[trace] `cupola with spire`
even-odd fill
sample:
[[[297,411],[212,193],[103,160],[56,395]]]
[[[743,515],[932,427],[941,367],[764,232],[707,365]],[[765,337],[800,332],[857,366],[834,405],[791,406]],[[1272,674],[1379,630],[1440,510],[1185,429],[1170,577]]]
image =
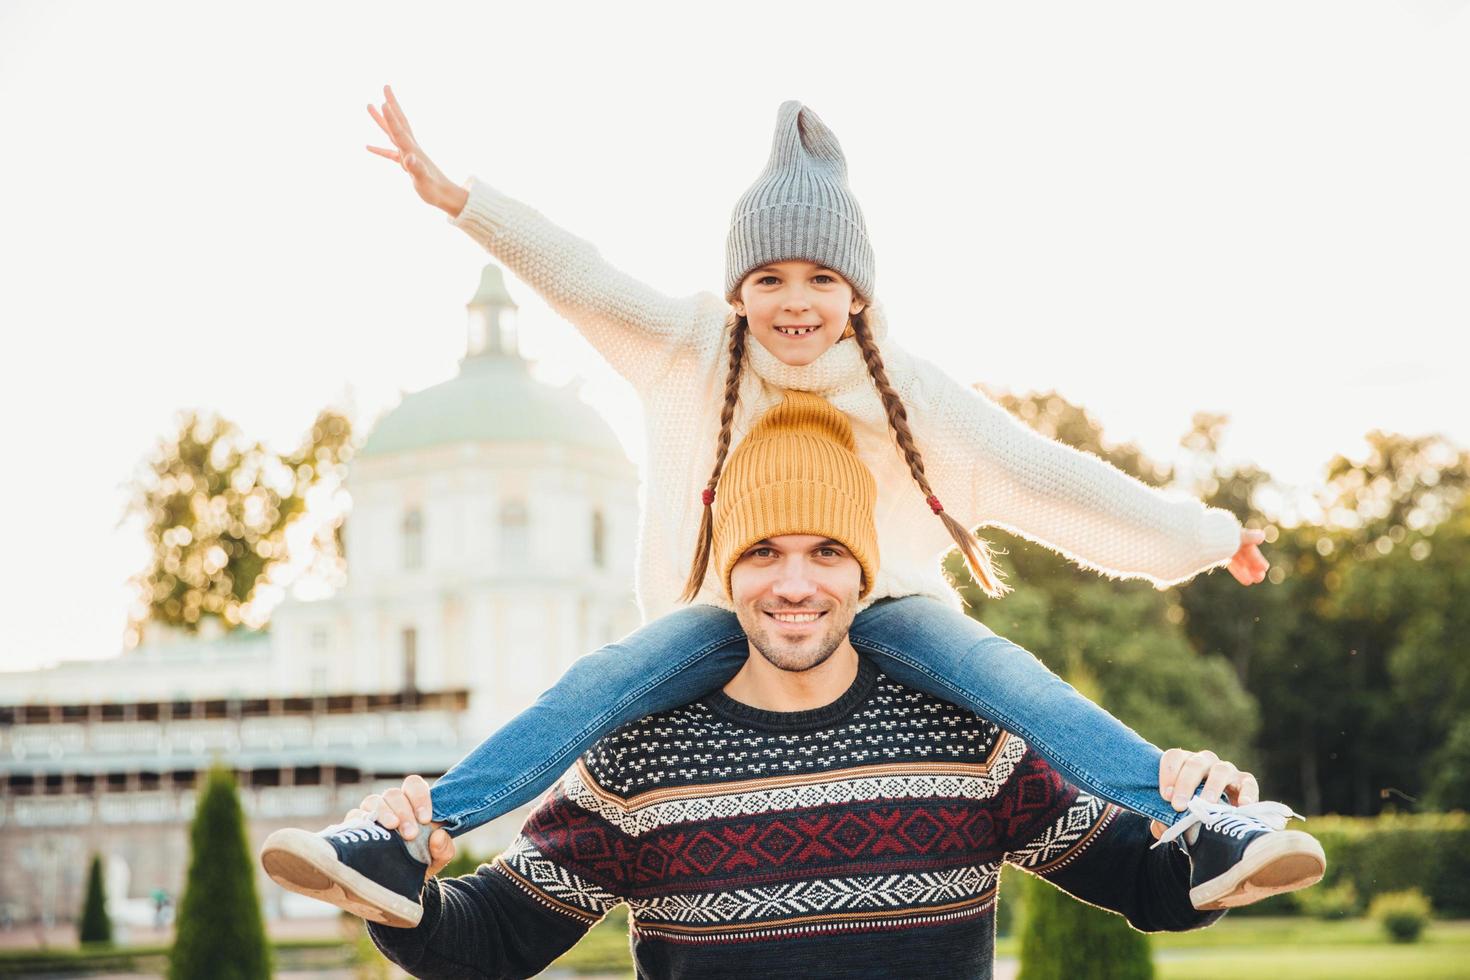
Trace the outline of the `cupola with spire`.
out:
[[[607,452],[625,460],[621,446],[606,422],[569,387],[554,387],[533,379],[529,365],[519,352],[514,321],[518,307],[507,291],[502,270],[491,263],[482,270],[479,287],[466,305],[468,317],[466,348],[455,377],[409,395],[375,425],[359,457],[380,457],[456,443],[506,444],[534,442]]]
[[[478,289],[467,304],[468,326],[466,358],[506,356],[519,357],[515,326],[515,315],[518,308],[506,289],[502,270],[494,264],[487,264],[483,269]]]

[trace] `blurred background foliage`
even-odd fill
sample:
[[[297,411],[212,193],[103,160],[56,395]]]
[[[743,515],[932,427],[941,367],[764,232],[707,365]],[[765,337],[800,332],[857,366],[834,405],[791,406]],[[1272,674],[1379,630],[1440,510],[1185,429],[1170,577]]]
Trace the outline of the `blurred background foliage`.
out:
[[[1257,773],[1266,797],[1286,801],[1304,813],[1370,814],[1468,806],[1470,797],[1470,569],[1470,454],[1439,437],[1370,432],[1365,460],[1336,457],[1326,464],[1324,485],[1305,519],[1288,512],[1291,493],[1258,468],[1227,463],[1218,450],[1228,423],[1221,415],[1199,414],[1182,440],[1187,473],[1150,461],[1136,446],[1109,444],[1100,425],[1084,409],[1053,393],[990,395],[1034,429],[1102,458],[1144,482],[1185,492],[1228,510],[1268,536],[1262,549],[1272,566],[1267,581],[1247,589],[1221,568],[1162,593],[1143,581],[1112,581],[1073,565],[1046,548],[992,528],[981,533],[1003,555],[998,559],[1016,592],[997,602],[985,599],[953,554],[947,564],[973,616],[1030,650],[1156,744],[1212,748]]]
[[[195,632],[210,621],[231,630],[240,625],[259,627],[268,620],[268,603],[259,603],[263,586],[288,566],[341,566],[342,484],[352,449],[352,427],[346,415],[324,409],[292,452],[281,454],[247,437],[236,424],[213,413],[192,411],[180,414],[174,435],[158,445],[138,474],[128,514],[142,515],[152,558],[147,568],[132,580],[137,596],[127,641],[135,646],[147,624]],[[292,531],[308,530],[304,537]]]

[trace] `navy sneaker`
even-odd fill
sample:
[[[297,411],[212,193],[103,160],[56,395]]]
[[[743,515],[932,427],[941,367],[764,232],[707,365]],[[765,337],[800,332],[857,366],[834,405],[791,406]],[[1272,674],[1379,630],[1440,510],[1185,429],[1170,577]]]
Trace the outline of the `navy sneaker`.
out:
[[[1162,835],[1154,847],[1182,836],[1191,866],[1191,902],[1197,910],[1223,909],[1249,905],[1266,897],[1302,889],[1318,882],[1325,872],[1325,856],[1319,842],[1306,832],[1284,829],[1289,818],[1303,819],[1281,803],[1261,802],[1239,807],[1221,802],[1209,803],[1197,796],[1191,800],[1187,811]]]
[[[269,877],[286,889],[332,904],[363,918],[389,926],[408,928],[418,925],[422,915],[421,894],[429,864],[410,853],[410,843],[368,817],[328,827],[315,833],[293,828],[277,830],[266,839],[259,856]],[[422,826],[414,844],[426,843],[430,828]]]

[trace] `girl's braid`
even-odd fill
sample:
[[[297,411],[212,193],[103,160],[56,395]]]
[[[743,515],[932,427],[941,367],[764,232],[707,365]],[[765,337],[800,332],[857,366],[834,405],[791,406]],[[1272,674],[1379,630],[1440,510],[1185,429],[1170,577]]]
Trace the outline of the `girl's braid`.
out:
[[[1010,590],[1001,582],[987,545],[941,508],[928,482],[922,457],[914,441],[902,400],[891,386],[879,351],[873,339],[864,313],[860,312],[852,318],[853,332],[886,412],[890,428],[914,480],[955,541],[982,590],[994,599]]]
[[[700,591],[706,576],[712,548],[712,506],[717,485],[731,444],[733,419],[739,396],[739,390],[748,333],[748,318],[741,316],[733,320],[729,345],[729,359],[715,465],[703,494],[703,510],[700,527],[697,535],[696,550],[687,582],[681,598],[686,602],[692,602]]]

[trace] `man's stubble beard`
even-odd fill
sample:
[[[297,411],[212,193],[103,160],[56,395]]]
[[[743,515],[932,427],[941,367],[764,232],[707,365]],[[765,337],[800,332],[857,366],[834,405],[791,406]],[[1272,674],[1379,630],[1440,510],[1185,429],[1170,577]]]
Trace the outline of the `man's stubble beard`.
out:
[[[784,643],[777,639],[764,613],[785,611],[779,606],[767,609],[757,606],[748,610],[737,610],[737,616],[751,643],[766,661],[778,669],[790,672],[806,672],[820,666],[828,660],[847,636],[855,616],[858,600],[855,593],[843,604],[829,609],[822,621],[827,628],[816,640],[798,644]]]

